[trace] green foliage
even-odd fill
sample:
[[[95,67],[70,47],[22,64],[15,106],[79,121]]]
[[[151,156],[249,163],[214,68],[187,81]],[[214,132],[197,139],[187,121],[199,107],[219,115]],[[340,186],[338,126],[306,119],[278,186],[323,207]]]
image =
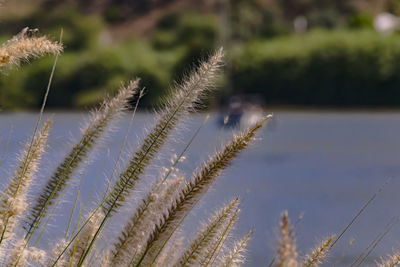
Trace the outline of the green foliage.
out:
[[[215,17],[210,15],[200,14],[193,12],[187,12],[183,13],[178,13],[168,14],[159,21],[157,29],[154,33],[151,40],[154,48],[160,51],[164,51],[172,49],[180,49],[182,52],[182,57],[179,58],[171,72],[172,77],[175,78],[184,71],[183,66],[190,66],[193,62],[197,62],[202,56],[211,52],[215,47],[218,35],[218,25]]]
[[[373,16],[369,13],[363,12],[359,12],[352,17],[349,22],[349,26],[353,28],[372,28],[373,26]]]
[[[372,14],[355,6],[352,1],[339,1],[335,2],[316,0],[299,1],[287,0],[269,5],[260,0],[242,1],[230,1],[228,51],[233,47],[232,63],[228,54],[228,65],[235,93],[256,93],[264,95],[267,103],[306,105],[397,105],[397,87],[400,79],[398,69],[398,35],[386,38],[366,29],[372,28]],[[131,17],[127,1],[121,1],[89,15],[84,13],[85,8],[63,4],[53,3],[48,7],[34,12],[25,18],[6,17],[0,24],[0,32],[7,35],[0,38],[6,40],[27,25],[33,28],[47,29],[44,33],[55,39],[63,27],[66,53],[60,58],[53,83],[58,95],[49,95],[48,106],[60,108],[81,108],[94,105],[110,92],[110,88],[117,88],[120,81],[131,79],[133,74],[141,77],[149,89],[140,106],[147,108],[159,104],[167,89],[171,87],[171,80],[180,80],[183,67],[191,64],[212,51],[220,40],[220,10],[201,12],[193,10],[178,10],[171,13],[166,11],[148,36],[115,40],[111,43],[105,41],[108,29],[112,35],[112,27],[100,32],[108,24],[117,25]],[[0,108],[6,110],[22,108],[39,108],[52,60],[49,56],[19,69],[18,76],[14,70],[8,70],[6,75],[0,75]],[[311,31],[302,36],[291,35],[293,19],[300,14],[306,17]],[[388,11],[397,12],[398,3],[392,0]],[[334,31],[312,30],[316,28],[330,28]],[[141,6],[142,13],[151,6]],[[343,27],[349,27],[353,31],[344,31]],[[267,97],[267,89],[271,94]]]
[[[72,8],[55,10],[45,15],[41,12],[35,13],[30,17],[20,20],[10,20],[0,23],[1,32],[13,35],[27,25],[47,29],[46,34],[53,36],[59,35],[60,29],[63,28],[64,34],[63,40],[67,52],[60,58],[53,83],[57,94],[50,95],[48,105],[50,107],[76,107],[80,108],[89,106],[99,102],[105,94],[110,93],[109,88],[117,88],[121,80],[130,80],[133,74],[142,77],[142,81],[152,89],[148,91],[146,100],[141,104],[145,107],[159,103],[160,98],[170,86],[170,79],[175,78],[174,73],[187,51],[181,46],[166,50],[155,50],[149,42],[131,39],[110,45],[101,44],[99,40],[99,34],[102,23],[99,18],[83,15]],[[27,108],[36,108],[40,106],[42,96],[51,67],[52,57],[47,57],[22,67],[18,71],[12,70],[0,76],[0,107],[4,109]],[[208,37],[207,35],[198,45],[202,46]],[[182,32],[191,32],[186,27],[182,27]]]
[[[290,32],[290,23],[284,20],[279,9],[269,5],[265,6],[257,0],[240,0],[238,1],[230,1],[230,8],[231,12],[230,17],[230,22],[231,26],[229,29],[234,40],[248,40],[263,37],[272,37],[284,34]]]
[[[265,100],[268,104],[318,105],[400,105],[400,99],[400,46],[400,37],[396,35],[389,37],[384,37],[372,31],[338,31],[334,32],[314,31],[306,35],[285,37],[269,41],[258,41],[247,44],[241,49],[237,49],[233,56],[233,67],[232,74],[235,93],[253,93],[263,95]]]
[[[102,15],[105,21],[109,23],[114,23],[123,21],[124,17],[123,15],[122,8],[115,6],[109,6],[105,8]]]
[[[183,49],[179,48],[171,51],[155,51],[148,44],[132,40],[119,45],[107,47],[99,47],[89,51],[85,50],[79,53],[71,52],[64,53],[59,61],[53,83],[54,89],[58,93],[49,96],[48,107],[82,107],[93,105],[103,98],[106,93],[110,93],[109,88],[117,88],[121,80],[133,79],[132,75],[140,76],[145,83],[153,89],[148,90],[146,101],[142,103],[146,106],[156,104],[169,86],[169,82],[172,77],[172,72],[183,53]],[[30,108],[39,107],[52,61],[52,57],[45,57],[15,71],[9,71],[7,75],[0,76],[0,105],[3,109],[18,108]]]
[[[0,22],[0,32],[3,34],[13,35],[28,25],[32,28],[46,29],[45,33],[52,37],[59,36],[60,30],[62,27],[64,31],[63,42],[68,51],[76,51],[91,47],[97,44],[98,35],[103,24],[99,17],[82,14],[72,7],[66,7],[50,11],[43,9],[39,10],[28,17],[22,19],[20,18],[11,18]]]

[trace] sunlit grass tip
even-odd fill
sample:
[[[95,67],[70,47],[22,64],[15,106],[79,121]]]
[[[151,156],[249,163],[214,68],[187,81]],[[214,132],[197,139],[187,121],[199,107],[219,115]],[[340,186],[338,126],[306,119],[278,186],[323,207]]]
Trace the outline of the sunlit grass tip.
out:
[[[400,263],[400,252],[397,252],[392,255],[382,259],[381,261],[376,264],[379,267],[394,267],[399,265]]]
[[[168,179],[164,183],[159,184],[164,181],[161,181],[154,186],[142,201],[136,209],[135,214],[131,217],[118,238],[118,242],[114,244],[113,252],[110,261],[113,265],[125,265],[130,263],[134,255],[140,253],[148,237],[151,233],[156,222],[160,220],[162,215],[165,211],[165,206],[169,204],[175,196],[183,180],[182,175],[177,177]]]
[[[23,151],[18,161],[18,164],[14,174],[11,178],[8,185],[1,196],[0,207],[0,244],[4,245],[3,241],[10,237],[22,214],[28,208],[27,197],[27,193],[32,182],[39,167],[39,165],[42,155],[46,148],[47,141],[51,124],[49,119],[44,125],[40,132],[33,138],[32,142],[27,142]]]
[[[51,41],[44,36],[36,36],[37,30],[33,30],[28,28],[24,28],[21,32],[5,43],[0,47],[0,67],[10,67],[14,65],[16,66],[20,65],[22,61],[27,61],[32,58],[37,58],[46,54],[57,54],[63,51],[63,47],[61,43]]]
[[[217,152],[205,163],[201,169],[193,174],[193,178],[183,187],[177,197],[164,215],[162,220],[155,228],[151,237],[147,242],[146,249],[137,262],[135,266],[150,266],[154,264],[165,245],[177,229],[187,215],[206,192],[222,171],[230,165],[235,157],[253,141],[257,131],[261,128],[269,117],[266,117],[254,125],[254,126],[235,136],[222,150]]]
[[[299,266],[297,249],[296,244],[295,235],[294,237],[293,227],[288,217],[288,212],[284,211],[281,216],[280,229],[279,228],[280,234],[280,239],[278,243],[277,256],[276,267],[297,267]]]
[[[311,253],[306,255],[302,266],[307,267],[316,267],[322,264],[324,260],[327,256],[330,250],[330,245],[335,237],[336,236],[332,235],[322,241]]]
[[[175,266],[189,266],[195,264],[206,263],[209,259],[210,251],[212,251],[217,244],[224,231],[229,218],[233,216],[239,204],[239,198],[235,198],[222,208],[218,211],[215,214],[203,228],[197,235],[184,252],[178,262]]]
[[[242,266],[245,261],[245,254],[247,250],[246,249],[252,235],[253,235],[253,231],[252,230],[240,240],[235,243],[233,249],[224,258],[222,262],[219,266],[222,267],[238,267]]]
[[[100,137],[107,128],[107,126],[127,108],[133,95],[137,93],[139,80],[136,79],[121,87],[116,96],[110,99],[106,99],[99,108],[93,112],[88,126],[83,131],[81,139],[73,147],[67,156],[66,156],[47,182],[42,192],[37,199],[33,207],[31,208],[26,227],[26,237],[28,240],[40,223],[42,218],[46,215],[48,208],[66,187],[69,181],[79,166],[88,156]]]

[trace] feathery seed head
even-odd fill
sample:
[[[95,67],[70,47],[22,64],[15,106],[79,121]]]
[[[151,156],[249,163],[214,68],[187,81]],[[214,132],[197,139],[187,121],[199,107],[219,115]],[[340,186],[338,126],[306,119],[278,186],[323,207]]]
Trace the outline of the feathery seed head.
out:
[[[278,243],[277,258],[277,262],[276,267],[298,267],[299,265],[297,260],[298,256],[296,248],[296,244],[292,226],[288,217],[288,212],[284,211],[281,216],[280,229],[280,239]]]
[[[39,165],[42,155],[45,150],[46,144],[51,123],[49,119],[44,125],[38,135],[33,138],[31,142],[26,143],[25,149],[22,153],[16,170],[7,187],[2,195],[0,202],[0,243],[11,234],[18,221],[17,219],[26,208],[27,204],[26,202],[28,189],[32,182]]]
[[[108,254],[111,254],[107,251],[103,257],[100,263],[100,267],[107,267],[111,266],[110,263],[110,255]]]
[[[0,68],[5,66],[10,67],[14,65],[19,65],[23,61],[27,61],[31,58],[37,58],[46,54],[56,54],[62,52],[63,48],[61,43],[49,41],[45,36],[40,37],[32,36],[37,30],[30,30],[29,28],[25,28],[18,34],[4,44],[0,48]]]
[[[30,247],[25,249],[25,241],[22,237],[22,239],[19,239],[13,249],[12,249],[8,258],[6,266],[8,267],[21,266],[27,266],[30,261],[32,261],[40,265],[44,264],[46,260],[46,251],[43,250],[35,247]]]
[[[398,252],[390,256],[386,258],[388,259],[382,259],[380,263],[377,263],[377,266],[380,267],[394,267],[399,265],[400,263],[400,252]]]
[[[26,227],[27,232],[26,237],[32,234],[38,226],[42,219],[46,214],[48,208],[66,187],[73,174],[84,159],[88,157],[89,153],[112,120],[116,118],[123,111],[128,107],[129,101],[136,92],[137,94],[139,79],[131,81],[125,86],[122,86],[116,96],[110,99],[104,101],[100,108],[98,110],[94,111],[90,122],[84,131],[81,139],[72,149],[69,154],[65,157],[63,161],[57,168],[45,186],[44,190],[38,198],[30,213]]]
[[[221,266],[224,267],[241,267],[245,260],[246,247],[253,233],[252,229],[247,235],[237,242],[235,244],[233,248],[227,256],[225,256],[222,262]]]
[[[183,249],[185,243],[184,242],[186,238],[181,232],[180,232],[173,236],[164,249],[158,258],[155,264],[155,266],[171,267],[175,266],[174,264],[176,263]]]
[[[238,155],[240,151],[244,150],[254,138],[257,131],[262,127],[269,117],[266,117],[253,126],[240,134],[235,136],[232,141],[227,144],[221,151],[215,153],[213,157],[204,164],[202,169],[194,174],[192,180],[185,185],[180,191],[178,195],[166,212],[160,222],[155,228],[151,236],[147,242],[147,247],[139,262],[143,266],[152,265],[165,245],[187,215],[207,191],[211,185],[222,171],[230,165],[234,158]]]
[[[218,211],[215,214],[212,218],[210,218],[208,223],[197,235],[190,245],[184,252],[180,258],[178,264],[175,265],[176,267],[181,266],[187,266],[195,264],[201,265],[209,260],[209,258],[212,254],[218,244],[221,243],[220,239],[224,232],[231,218],[235,217],[236,211],[239,204],[239,198],[235,198],[222,208]]]
[[[186,114],[199,102],[203,94],[212,88],[212,84],[215,76],[218,72],[222,64],[222,59],[223,55],[222,48],[206,61],[202,62],[199,67],[188,76],[172,93],[163,109],[159,115],[158,122],[154,125],[152,129],[145,138],[139,150],[134,154],[125,171],[120,174],[119,179],[114,185],[109,197],[103,206],[103,210],[107,217],[112,215],[124,202],[134,188],[136,184],[140,179],[140,175],[143,174],[147,166],[165,143],[171,132],[182,118]]]
[[[93,216],[89,221],[89,222],[83,230],[79,235],[76,240],[73,247],[71,247],[69,251],[69,255],[67,257],[69,263],[73,266],[77,266],[78,263],[85,250],[86,250],[101,221],[104,217],[104,215],[100,209],[93,215]]]
[[[49,254],[47,259],[46,266],[52,266],[52,264],[55,258],[57,258],[62,252],[66,246],[67,246],[68,242],[65,238],[61,238],[53,247],[53,248]],[[58,266],[69,266],[70,262],[70,261],[67,261],[68,257],[69,259],[70,260],[70,255],[67,255],[68,253],[64,254],[63,254],[58,261],[57,267]]]
[[[127,265],[132,259],[132,255],[139,252],[143,247],[148,237],[154,228],[157,221],[160,220],[166,205],[172,201],[180,187],[184,178],[180,176],[165,181],[162,184],[158,183],[153,187],[136,210],[136,213],[130,219],[128,223],[124,228],[123,232],[119,236],[118,241],[114,246],[113,255],[110,262],[114,265]]]
[[[312,251],[311,256],[310,254],[306,255],[303,265],[303,266],[308,267],[316,267],[320,265],[329,253],[331,247],[330,246],[333,240],[334,236],[335,235],[330,236],[324,240]]]

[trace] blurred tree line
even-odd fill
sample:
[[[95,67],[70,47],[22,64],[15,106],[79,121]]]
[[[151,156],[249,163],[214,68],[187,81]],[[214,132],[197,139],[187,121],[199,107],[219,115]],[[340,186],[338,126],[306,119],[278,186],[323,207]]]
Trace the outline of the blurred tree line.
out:
[[[57,40],[61,27],[64,31],[65,51],[59,61],[53,83],[53,92],[50,96],[48,105],[55,108],[83,108],[98,102],[105,94],[117,89],[120,83],[136,76],[142,77],[142,84],[148,88],[147,94],[142,103],[144,107],[154,106],[172,85],[172,80],[179,80],[184,69],[219,46],[224,45],[228,48],[226,68],[230,81],[219,97],[234,94],[255,94],[261,96],[267,104],[285,105],[380,106],[400,106],[400,35],[396,33],[389,37],[380,35],[373,28],[373,18],[376,13],[386,11],[400,17],[400,2],[395,0],[200,0],[72,0],[65,1],[45,0],[29,0],[33,7],[26,10],[17,6],[9,12],[7,5],[0,9],[0,38],[4,41],[24,27],[38,28],[43,32]],[[40,104],[52,64],[52,58],[43,58],[16,70],[4,70],[0,78],[0,108],[5,110],[19,108],[37,108]],[[299,15],[307,19],[307,32],[299,33],[294,31],[293,22]]]

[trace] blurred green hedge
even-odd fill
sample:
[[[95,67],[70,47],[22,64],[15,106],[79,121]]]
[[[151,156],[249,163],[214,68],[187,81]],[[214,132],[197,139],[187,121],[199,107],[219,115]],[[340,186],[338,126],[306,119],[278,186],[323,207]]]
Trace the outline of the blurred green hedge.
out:
[[[84,16],[72,8],[67,10],[55,11],[41,19],[39,13],[22,20],[8,20],[0,23],[0,32],[9,34],[0,38],[5,41],[27,25],[45,30],[45,34],[56,40],[61,28],[65,29],[63,41],[65,48],[64,53],[60,56],[54,77],[52,89],[47,106],[51,108],[84,108],[96,104],[107,94],[118,88],[122,82],[137,77],[141,78],[143,86],[147,88],[146,95],[141,102],[141,107],[149,107],[157,105],[166,92],[173,84],[173,80],[179,79],[182,75],[183,70],[192,65],[196,60],[212,51],[216,35],[216,24],[213,18],[188,13],[172,14],[167,26],[168,17],[159,23],[164,23],[153,35],[146,39],[136,39],[130,38],[114,43],[101,42],[102,28],[102,22],[99,17]],[[11,70],[4,70],[0,77],[0,109],[39,108],[41,103],[53,62],[53,57],[47,56]]]
[[[121,83],[137,77],[142,78],[142,85],[146,87],[146,96],[143,100],[142,106],[152,106],[158,103],[160,98],[171,83],[173,70],[183,53],[179,49],[168,51],[155,51],[148,44],[137,41],[130,41],[125,43],[108,47],[102,47],[77,53],[65,51],[60,57],[53,80],[52,90],[48,100],[48,106],[54,108],[82,108],[96,104],[107,94],[117,90]],[[9,71],[7,69],[0,77],[0,105],[2,109],[29,108],[36,108],[40,106],[50,73],[53,57],[46,57]]]
[[[222,94],[256,94],[264,98],[266,104],[282,105],[383,106],[400,105],[400,34],[395,34],[387,38],[367,28],[357,28],[361,24],[356,22],[353,30],[315,30],[302,35],[290,35],[268,39],[258,39],[237,44],[231,43],[232,50],[228,52],[227,59],[231,90],[221,90]],[[178,80],[184,70],[200,57],[203,57],[213,50],[218,36],[215,18],[196,15],[189,12],[184,14],[172,14],[160,21],[156,31],[146,40],[128,39],[112,44],[100,42],[102,23],[99,18],[84,17],[72,10],[66,15],[54,13],[44,21],[35,16],[22,22],[12,21],[2,21],[1,27],[15,33],[25,25],[44,27],[51,36],[56,37],[63,24],[65,35],[65,51],[60,58],[53,81],[53,88],[49,97],[48,106],[59,108],[83,108],[94,104],[101,100],[105,94],[117,89],[122,81],[126,81],[137,76],[142,78],[142,85],[147,88],[147,93],[141,104],[142,108],[156,105],[171,85],[173,80]],[[51,69],[53,58],[48,56],[12,70],[2,70],[0,77],[0,108],[5,110],[20,108],[39,108]],[[11,33],[7,36],[1,36],[2,41],[10,37]]]
[[[261,40],[245,44],[232,53],[232,60],[231,69],[233,89],[235,93],[249,93],[262,95],[267,104],[314,105],[356,106],[381,105],[400,105],[400,35],[385,37],[375,32],[367,30],[355,31],[319,31],[311,32],[304,35],[282,37],[272,40]]]

